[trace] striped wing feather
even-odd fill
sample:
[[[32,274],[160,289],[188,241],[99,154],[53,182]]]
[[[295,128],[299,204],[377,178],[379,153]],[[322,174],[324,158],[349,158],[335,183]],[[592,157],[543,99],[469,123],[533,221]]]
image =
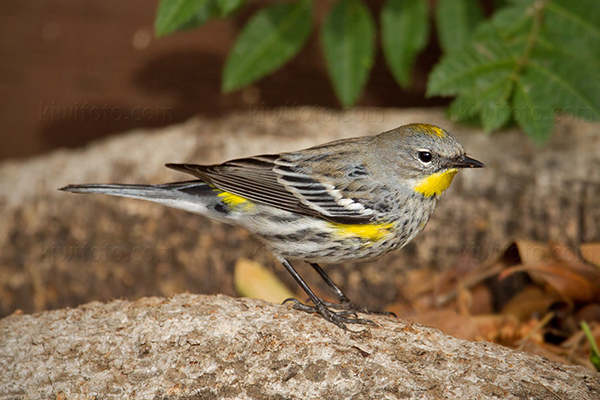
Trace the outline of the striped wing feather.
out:
[[[351,223],[358,224],[370,222],[372,218],[370,211],[360,204],[343,197],[343,191],[326,182],[317,180],[305,173],[292,162],[283,159],[278,155],[262,155],[252,157],[233,160],[217,165],[167,164],[167,167],[191,174],[213,185],[217,188],[262,204],[303,215],[312,216],[339,223]]]

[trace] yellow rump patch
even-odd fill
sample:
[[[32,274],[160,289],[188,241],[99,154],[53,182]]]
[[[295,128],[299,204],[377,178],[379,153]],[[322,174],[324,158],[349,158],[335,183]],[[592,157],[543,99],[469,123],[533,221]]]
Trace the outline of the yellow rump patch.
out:
[[[431,134],[436,136],[440,138],[444,138],[446,137],[446,133],[440,128],[432,125],[426,124],[418,124],[419,127]]]
[[[373,242],[378,241],[388,234],[390,234],[393,227],[393,223],[373,224],[353,224],[331,223],[331,225],[337,230],[337,234],[345,236],[358,237]]]
[[[217,195],[223,202],[229,206],[234,207],[246,206],[251,206],[254,204],[246,198],[227,192],[223,191]]]
[[[430,197],[434,195],[440,195],[449,187],[458,171],[459,170],[454,168],[443,172],[439,172],[431,175],[425,178],[419,182],[415,185],[414,190],[422,194],[426,197]]]

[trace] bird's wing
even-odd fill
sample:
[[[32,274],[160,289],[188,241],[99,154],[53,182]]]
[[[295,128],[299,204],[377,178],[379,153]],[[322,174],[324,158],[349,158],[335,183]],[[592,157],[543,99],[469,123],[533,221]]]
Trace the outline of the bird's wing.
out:
[[[183,172],[189,173],[213,185],[217,188],[259,203],[295,213],[316,217],[339,223],[366,223],[372,220],[373,211],[359,203],[346,196],[344,189],[331,183],[330,179],[319,174],[314,175],[304,166],[300,166],[292,160],[283,158],[279,155],[263,155],[233,160],[217,165],[167,164],[167,167]]]

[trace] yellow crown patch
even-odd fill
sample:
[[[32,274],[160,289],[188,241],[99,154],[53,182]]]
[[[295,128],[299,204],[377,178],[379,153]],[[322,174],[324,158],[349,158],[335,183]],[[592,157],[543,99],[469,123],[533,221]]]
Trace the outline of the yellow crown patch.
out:
[[[447,136],[446,135],[445,131],[438,127],[432,125],[426,124],[418,124],[418,127],[422,129],[428,133],[432,135],[434,135],[440,138],[444,138]]]

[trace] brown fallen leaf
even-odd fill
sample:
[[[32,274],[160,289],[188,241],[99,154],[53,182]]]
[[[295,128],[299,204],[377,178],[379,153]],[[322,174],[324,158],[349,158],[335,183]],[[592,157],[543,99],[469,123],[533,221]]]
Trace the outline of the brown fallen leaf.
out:
[[[408,303],[404,302],[394,302],[385,307],[385,311],[394,313],[398,318],[403,319],[407,319],[414,315],[415,315],[415,311],[412,305]]]
[[[518,253],[518,259],[520,259],[520,263],[523,265],[543,263],[544,262],[548,262],[552,260],[552,254],[548,243],[534,241],[522,240],[516,240],[515,243]]]
[[[600,323],[600,303],[591,303],[587,304],[577,311],[576,315],[575,315],[578,322],[585,321],[589,323],[596,322]]]
[[[404,294],[403,299],[389,307],[404,318],[438,328],[454,336],[469,340],[487,340],[515,348],[533,352],[563,363],[586,365],[591,369],[589,344],[579,327],[580,320],[591,322],[595,333],[599,333],[600,319],[600,268],[589,263],[600,261],[600,244],[590,244],[582,246],[581,256],[567,246],[557,243],[546,243],[520,240],[512,244],[496,258],[476,268],[463,269],[457,268],[441,273],[420,270],[404,276],[399,285]],[[493,306],[502,308],[499,314],[493,314]],[[491,302],[493,293],[502,299]],[[498,281],[519,272],[507,281]]]
[[[512,315],[505,315],[492,314],[488,315],[473,316],[473,320],[481,335],[482,340],[508,345],[514,344],[520,337],[517,333],[519,329],[519,323]]]
[[[580,357],[585,358],[589,358],[591,347],[590,343],[583,330],[584,329],[579,329],[570,337],[562,343],[561,342],[560,347],[564,349],[570,354],[579,354]],[[596,343],[600,343],[600,324],[596,323],[591,323],[590,327],[592,335]]]
[[[481,284],[470,289],[470,297],[471,303],[468,310],[470,315],[476,315],[489,314],[493,312],[493,295],[489,287],[485,285]]]
[[[600,243],[589,243],[580,245],[580,252],[583,259],[592,264],[600,268]]]
[[[411,301],[435,290],[435,288],[440,279],[440,273],[433,270],[424,268],[425,269],[416,269],[406,272],[404,279],[398,281],[397,286],[401,290],[403,297],[409,301]]]
[[[541,320],[533,319],[529,320],[528,322],[520,326],[520,334],[522,337],[518,342],[517,350],[522,350],[526,343],[532,341],[538,343],[545,343],[544,334],[545,328],[551,321],[555,316],[553,312],[549,312]]]
[[[552,261],[544,263],[530,264],[505,269],[498,278],[502,279],[516,272],[525,272],[529,274],[533,280],[539,283],[544,283],[552,288],[566,299],[570,299],[577,302],[588,302],[600,299],[600,272],[596,268],[583,263],[568,263]]]
[[[504,270],[500,275],[501,279],[517,271],[527,272],[530,277],[538,284],[550,286],[565,298],[581,302],[586,302],[600,299],[600,269],[583,261],[569,248],[562,244],[551,242],[547,244],[530,241],[517,241],[516,244],[521,262],[521,266],[512,267]],[[591,255],[594,251],[588,251]]]
[[[572,250],[567,246],[563,244],[551,241],[548,245],[553,259],[557,261],[566,263],[571,264],[582,263],[582,262],[578,255]]]
[[[501,311],[501,315],[511,315],[518,321],[523,322],[528,320],[531,318],[538,318],[547,313],[551,305],[561,298],[558,294],[551,294],[545,293],[539,286],[531,285],[514,296],[504,305]]]
[[[460,315],[453,311],[447,310],[443,311],[439,311],[426,313],[409,317],[407,319],[414,322],[439,329],[445,333],[460,339],[469,340],[474,340],[478,339],[480,335],[476,325],[472,317],[465,315]]]
[[[541,343],[532,341],[527,341],[522,348],[522,350],[544,357],[552,361],[564,364],[572,364],[572,362],[566,351],[560,347],[545,343]]]
[[[288,298],[294,298],[295,296],[275,275],[258,263],[242,258],[236,262],[234,270],[234,284],[236,289],[241,296],[264,300],[270,302],[279,303]]]

